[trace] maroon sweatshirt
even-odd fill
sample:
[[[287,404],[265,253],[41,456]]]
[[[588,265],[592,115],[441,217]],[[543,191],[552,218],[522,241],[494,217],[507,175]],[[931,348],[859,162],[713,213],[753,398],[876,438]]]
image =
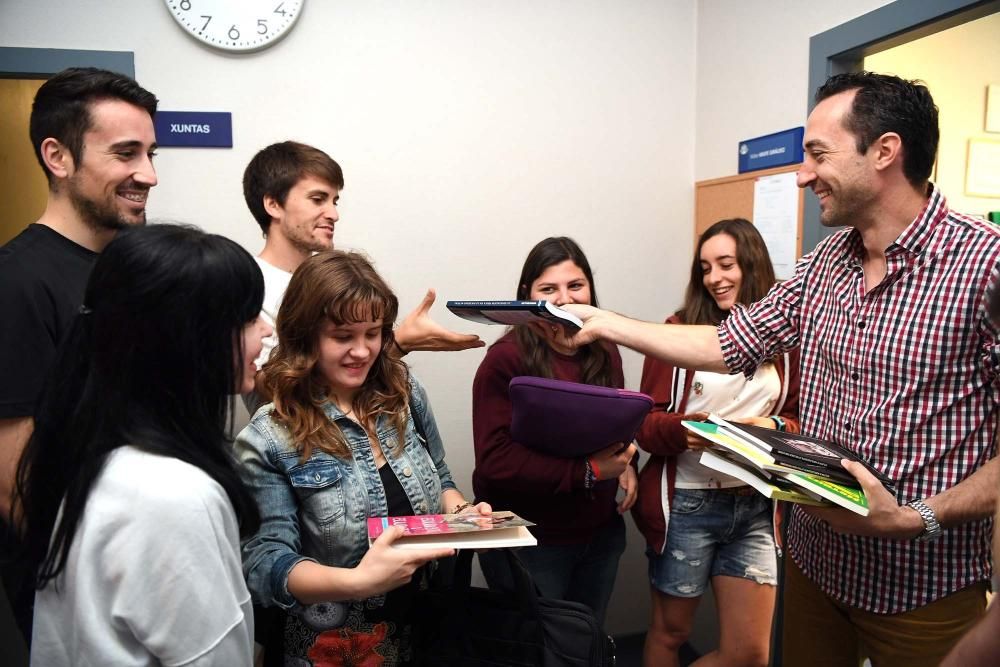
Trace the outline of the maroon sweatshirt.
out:
[[[584,487],[584,458],[561,458],[540,453],[512,440],[510,434],[512,408],[507,387],[513,377],[527,374],[513,333],[508,333],[490,347],[476,374],[473,386],[473,428],[476,466],[473,475],[473,487],[477,501],[488,501],[495,510],[509,510],[537,524],[532,530],[540,544],[586,544],[597,531],[616,515],[617,480],[600,481],[590,493]],[[563,355],[552,351],[550,358],[555,379],[581,382],[581,366],[576,356]],[[608,345],[611,358],[613,385],[622,389],[624,382],[621,357],[616,346]]]

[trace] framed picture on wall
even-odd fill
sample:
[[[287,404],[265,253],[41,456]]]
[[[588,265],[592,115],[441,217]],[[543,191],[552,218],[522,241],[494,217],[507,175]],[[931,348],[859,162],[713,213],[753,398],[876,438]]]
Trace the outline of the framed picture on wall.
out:
[[[969,139],[965,190],[965,194],[969,196],[990,197],[1000,198],[1000,139],[990,139],[975,138]]]
[[[1000,83],[988,84],[987,93],[985,119],[985,130],[988,132],[1000,133]]]

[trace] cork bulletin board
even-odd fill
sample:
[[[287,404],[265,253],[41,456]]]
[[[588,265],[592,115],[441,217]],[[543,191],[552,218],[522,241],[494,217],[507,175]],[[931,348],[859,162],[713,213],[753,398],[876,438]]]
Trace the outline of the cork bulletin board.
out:
[[[709,226],[722,219],[740,217],[753,221],[754,203],[754,188],[757,177],[794,172],[801,166],[797,164],[750,172],[729,177],[700,181],[695,184],[695,240]],[[800,189],[796,246],[796,258],[802,255],[802,228],[804,197],[804,191]]]

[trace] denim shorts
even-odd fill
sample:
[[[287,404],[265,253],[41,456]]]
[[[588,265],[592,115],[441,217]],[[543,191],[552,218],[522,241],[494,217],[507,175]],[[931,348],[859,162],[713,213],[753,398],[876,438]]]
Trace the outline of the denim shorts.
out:
[[[648,549],[650,584],[658,590],[672,596],[689,598],[702,596],[712,576],[722,575],[748,579],[759,584],[777,585],[777,567],[772,525],[772,504],[761,494],[741,495],[706,489],[677,489],[673,497],[666,546],[662,555]]]

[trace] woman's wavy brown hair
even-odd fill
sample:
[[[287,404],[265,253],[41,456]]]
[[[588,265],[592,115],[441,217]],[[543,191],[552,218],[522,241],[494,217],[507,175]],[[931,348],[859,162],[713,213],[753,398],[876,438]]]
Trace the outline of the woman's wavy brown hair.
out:
[[[326,322],[342,325],[382,320],[381,349],[364,383],[353,399],[352,408],[355,415],[373,438],[378,416],[387,415],[399,437],[394,453],[397,457],[403,447],[409,395],[408,372],[406,365],[389,351],[394,341],[393,326],[398,313],[398,299],[365,256],[357,252],[329,251],[312,256],[296,270],[284,295],[276,321],[278,343],[261,372],[261,393],[274,402],[273,417],[289,429],[304,462],[316,448],[341,458],[351,458],[350,448],[338,425],[326,416],[321,406],[328,400],[329,386],[318,368],[320,331]]]
[[[590,306],[598,307],[596,288],[591,267],[581,247],[570,237],[549,237],[536,244],[529,253],[523,266],[516,293],[518,300],[529,300],[532,284],[550,267],[569,260],[581,269],[589,284],[591,296]],[[527,375],[552,379],[551,358],[554,353],[547,341],[529,325],[513,326],[518,347],[522,354]],[[578,353],[581,363],[581,383],[599,386],[611,386],[613,382],[611,357],[606,344],[600,341],[596,341],[579,348]]]
[[[716,235],[725,234],[734,239],[736,247],[736,259],[742,274],[742,280],[737,300],[740,304],[748,305],[764,297],[776,281],[772,262],[765,243],[756,227],[746,219],[736,218],[718,221],[705,230],[699,239],[692,262],[689,283],[687,287],[684,303],[679,313],[686,324],[700,324],[719,325],[729,314],[720,309],[704,284],[700,253],[705,242]]]

